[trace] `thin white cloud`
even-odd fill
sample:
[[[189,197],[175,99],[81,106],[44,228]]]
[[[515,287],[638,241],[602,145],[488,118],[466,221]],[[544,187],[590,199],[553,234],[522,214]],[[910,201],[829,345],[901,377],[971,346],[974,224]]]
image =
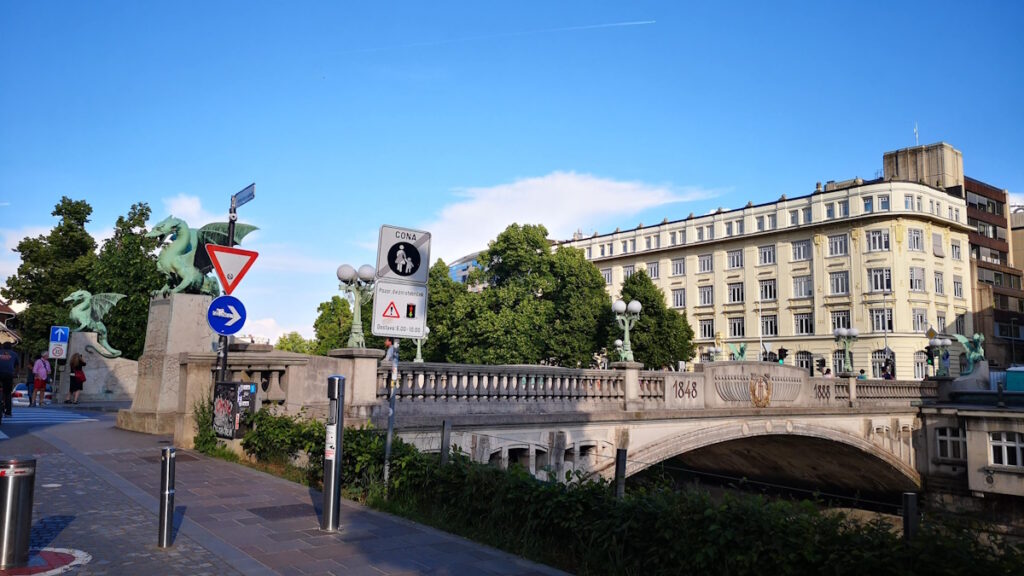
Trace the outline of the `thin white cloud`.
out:
[[[511,183],[464,190],[462,195],[466,198],[443,208],[435,220],[424,225],[424,229],[432,231],[432,259],[442,258],[447,262],[483,248],[511,223],[544,224],[552,239],[567,239],[578,229],[588,230],[611,219],[618,221],[655,207],[707,198],[715,195],[714,191],[693,187],[678,187],[630,181],[621,181],[573,172],[554,172],[545,176],[521,179]]]
[[[208,223],[216,221],[221,221],[226,219],[226,215],[219,216],[208,212],[202,207],[201,199],[197,196],[181,193],[173,197],[161,199],[168,214],[186,221],[190,228],[196,228]],[[164,217],[157,217],[156,221],[162,220]]]
[[[17,269],[21,262],[20,254],[14,251],[20,241],[27,237],[35,237],[47,234],[51,228],[40,226],[25,226],[27,227],[0,229],[0,245],[2,245],[2,253],[0,253],[0,280],[6,283],[6,278],[17,272]]]

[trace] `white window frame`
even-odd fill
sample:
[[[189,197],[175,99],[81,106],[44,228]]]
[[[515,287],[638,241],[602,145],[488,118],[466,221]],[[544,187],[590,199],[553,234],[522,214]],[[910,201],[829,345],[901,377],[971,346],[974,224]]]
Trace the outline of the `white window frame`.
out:
[[[635,272],[635,265],[625,265],[622,267],[623,273],[623,279],[625,280],[631,277]]]
[[[1024,435],[1013,431],[998,431],[989,433],[989,464],[997,466],[1003,466],[1011,468],[1024,468]]]
[[[729,329],[729,337],[745,337],[745,319],[742,315],[738,317],[731,317],[728,319]]]
[[[773,301],[777,300],[778,294],[777,283],[777,279],[765,279],[759,281],[759,295],[761,301]]]
[[[828,236],[828,257],[836,257],[847,256],[849,253],[849,237],[846,233],[842,234]]]
[[[672,276],[685,276],[685,257],[683,258],[672,259]]]
[[[714,286],[699,286],[699,306],[714,306]]]
[[[835,310],[830,313],[831,326],[833,331],[838,328],[851,328],[851,310]]]
[[[944,273],[940,271],[934,271],[934,279],[935,295],[945,295],[944,278]]]
[[[778,317],[774,314],[769,315],[762,315],[761,320],[761,336],[778,336]]]
[[[813,313],[798,313],[794,315],[794,333],[797,335],[814,335],[814,322]]]
[[[729,251],[727,253],[727,269],[742,269],[744,266],[743,258],[744,254],[742,249]]]
[[[874,308],[869,310],[872,324],[872,331],[882,333],[887,332],[891,333],[893,330],[893,312],[891,308]]]
[[[713,254],[702,254],[698,256],[698,273],[710,273],[714,271],[713,260]]]
[[[776,246],[773,244],[767,245],[759,246],[758,250],[759,256],[759,265],[775,265],[777,261],[776,256]]]
[[[803,276],[797,276],[793,278],[793,298],[809,298],[813,297],[813,275],[805,275]]]
[[[678,288],[676,289],[672,289],[673,307],[678,309],[681,308],[685,308],[685,288]]]
[[[612,284],[612,268],[604,268],[600,270],[607,286]]]
[[[924,252],[924,244],[923,240],[924,236],[924,232],[922,229],[910,228],[908,229],[907,244],[907,249],[911,251],[915,251]]]
[[[810,240],[792,241],[792,261],[807,261],[811,259],[811,244]]]
[[[700,334],[700,338],[704,339],[713,338],[715,337],[714,323],[714,319],[699,319],[698,323]]]
[[[870,291],[875,293],[884,292],[890,292],[892,288],[891,268],[868,268],[868,274]]]
[[[909,290],[915,292],[925,292],[925,269],[922,267],[909,267]]]
[[[830,295],[848,295],[850,292],[849,271],[843,271],[829,272],[830,288]]]
[[[871,230],[867,231],[867,252],[879,252],[890,251],[890,232],[886,229],[880,230]]]
[[[927,309],[923,308],[913,308],[911,316],[912,318],[912,328],[913,332],[924,333],[928,331]]]
[[[727,302],[731,304],[744,302],[745,290],[743,281],[736,283],[731,283],[727,284]]]
[[[964,298],[963,291],[963,280],[961,276],[953,275],[953,294],[955,298]]]
[[[966,442],[966,431],[960,427],[938,427],[935,429],[936,435],[936,454],[938,458],[948,460],[966,461],[967,457]]]

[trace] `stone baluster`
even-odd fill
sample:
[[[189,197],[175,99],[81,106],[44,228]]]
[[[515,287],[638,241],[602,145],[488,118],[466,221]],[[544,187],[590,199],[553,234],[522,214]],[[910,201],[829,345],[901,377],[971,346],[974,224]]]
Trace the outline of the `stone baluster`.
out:
[[[498,383],[499,390],[498,391],[498,396],[499,400],[506,401],[508,400],[509,392],[509,373],[503,372],[500,376]]]

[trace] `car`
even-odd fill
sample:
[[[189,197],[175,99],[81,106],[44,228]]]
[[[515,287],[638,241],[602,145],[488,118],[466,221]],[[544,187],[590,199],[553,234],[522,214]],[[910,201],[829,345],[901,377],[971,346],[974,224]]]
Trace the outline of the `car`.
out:
[[[12,406],[28,406],[30,403],[30,399],[27,385],[24,383],[19,383],[13,388],[12,395]],[[51,387],[48,385],[44,394],[44,404],[48,404],[52,403],[52,394]]]

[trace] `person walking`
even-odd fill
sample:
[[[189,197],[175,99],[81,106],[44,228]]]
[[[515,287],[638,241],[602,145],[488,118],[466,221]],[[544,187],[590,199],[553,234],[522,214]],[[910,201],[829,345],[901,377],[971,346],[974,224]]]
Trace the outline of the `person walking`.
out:
[[[36,354],[32,372],[34,376],[34,387],[32,394],[34,404],[41,407],[43,403],[45,395],[46,384],[50,374],[50,366],[48,361],[43,359],[42,354]]]
[[[86,365],[80,353],[76,353],[72,355],[69,363],[70,379],[70,384],[68,396],[64,399],[66,403],[79,404],[79,397],[86,379],[83,369]]]
[[[18,354],[12,348],[11,343],[5,342],[0,349],[0,386],[2,386],[3,402],[3,410],[5,415],[12,416],[12,396],[14,384],[14,378],[15,372],[20,361]]]

